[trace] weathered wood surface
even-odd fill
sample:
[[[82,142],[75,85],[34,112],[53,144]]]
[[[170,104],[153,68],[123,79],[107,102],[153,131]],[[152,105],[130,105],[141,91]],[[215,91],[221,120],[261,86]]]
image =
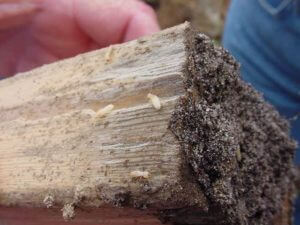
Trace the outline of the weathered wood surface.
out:
[[[122,197],[114,197],[130,192],[137,206],[143,207],[146,202],[159,208],[185,207],[189,204],[204,204],[204,198],[197,189],[182,186],[180,171],[182,164],[182,159],[177,142],[167,127],[170,116],[176,101],[183,92],[182,78],[183,74],[182,69],[186,60],[184,31],[185,25],[165,32],[120,46],[116,45],[106,49],[82,55],[2,81],[0,85],[1,130],[0,141],[1,158],[0,163],[0,205],[43,206],[43,199],[49,195],[54,197],[56,206],[73,202],[78,189],[82,190],[84,196],[90,199],[83,204],[87,206],[101,206],[107,201],[122,205]],[[149,179],[135,182],[130,174],[134,171],[149,171]],[[149,93],[156,94],[159,98],[162,106],[160,110],[155,109],[147,97]],[[106,115],[101,116],[96,113],[113,103],[114,109]],[[194,193],[193,197],[185,196],[184,189]],[[104,200],[98,200],[100,194]]]
[[[85,54],[24,73],[0,82],[0,196],[0,222],[17,225],[20,220],[25,224],[36,224],[32,221],[45,224],[62,224],[61,209],[65,219],[71,219],[76,213],[79,217],[70,223],[79,224],[159,224],[157,217],[184,224],[214,224],[218,221],[236,221],[240,224],[246,224],[248,211],[240,211],[244,200],[228,204],[229,200],[244,196],[247,201],[249,194],[243,194],[241,188],[225,188],[229,179],[237,179],[249,174],[247,150],[240,149],[236,143],[219,156],[222,160],[215,165],[214,173],[208,164],[206,172],[201,156],[192,149],[190,153],[184,148],[194,146],[186,142],[185,137],[192,137],[182,129],[185,125],[181,114],[175,112],[177,106],[186,101],[197,101],[206,96],[207,92],[199,93],[193,79],[187,69],[192,67],[197,70],[209,71],[214,68],[225,76],[236,70],[237,66],[227,54],[216,51],[204,36],[194,34],[189,25],[184,24],[138,40]],[[292,204],[284,204],[285,214],[280,213],[277,204],[285,199],[277,197],[274,213],[289,220]],[[269,130],[275,129],[283,142],[288,140],[281,125],[275,124]],[[197,50],[197,45],[191,46],[195,37],[201,40],[201,50]],[[211,60],[211,65],[202,64],[196,65],[199,60]],[[202,153],[206,157],[216,157],[219,146],[216,146],[216,152],[209,156]],[[208,115],[217,113],[208,108],[204,110]],[[226,207],[237,211],[232,214],[227,214]],[[253,164],[259,160],[249,153]],[[122,220],[112,220],[120,212]],[[276,186],[280,187],[283,178],[279,177]],[[287,194],[287,189],[283,188],[278,195]],[[285,171],[289,175],[289,158]],[[186,108],[187,117],[194,114]],[[249,191],[256,187],[250,181]],[[269,121],[277,120],[276,112]],[[260,144],[262,152],[268,145]],[[216,173],[221,173],[215,179],[211,175]],[[203,124],[194,123],[200,130]],[[231,81],[226,78],[221,86]],[[263,116],[258,115],[259,120],[266,120]],[[270,180],[270,188],[274,188],[274,184]],[[273,217],[267,214],[265,221]],[[113,207],[124,207],[115,211]],[[272,160],[266,155],[266,162]],[[218,119],[226,125],[226,120]],[[212,78],[212,90],[215,82]],[[253,94],[253,103],[257,97]],[[224,146],[230,143],[224,140]],[[252,222],[257,224],[260,218]],[[200,52],[193,56],[195,50]],[[286,179],[284,185],[291,181]],[[203,90],[207,88],[203,82]],[[253,132],[268,132],[263,130]],[[22,213],[15,215],[21,209]],[[264,197],[259,201],[266,201]]]

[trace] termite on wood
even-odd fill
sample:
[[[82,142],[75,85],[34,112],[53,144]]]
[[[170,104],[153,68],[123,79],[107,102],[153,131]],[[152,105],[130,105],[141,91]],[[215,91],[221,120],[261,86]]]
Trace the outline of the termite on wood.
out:
[[[114,105],[110,104],[105,107],[97,111],[96,116],[98,118],[104,117],[108,115],[114,108]]]
[[[159,97],[150,93],[147,95],[147,96],[155,109],[160,110],[161,108],[161,103],[159,98],[157,98]]]
[[[110,45],[105,55],[105,60],[108,64],[109,63],[112,61],[114,48],[112,45]]]
[[[131,178],[134,180],[145,179],[149,179],[150,175],[151,174],[147,171],[132,171],[130,174]]]

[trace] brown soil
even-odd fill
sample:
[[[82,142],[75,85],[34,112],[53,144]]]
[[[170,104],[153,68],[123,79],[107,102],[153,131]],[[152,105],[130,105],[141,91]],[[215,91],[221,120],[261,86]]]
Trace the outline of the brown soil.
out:
[[[178,104],[170,122],[170,128],[181,144],[182,150],[185,154],[192,170],[203,192],[209,200],[209,210],[212,214],[218,212],[223,215],[222,220],[209,222],[205,224],[258,225],[272,224],[272,220],[281,211],[281,206],[292,186],[293,180],[292,165],[295,147],[295,142],[289,138],[289,123],[281,118],[278,112],[263,100],[262,96],[249,85],[242,81],[239,76],[239,66],[231,56],[222,48],[215,48],[211,42],[205,35],[199,34],[194,38],[190,38],[188,49],[190,53],[186,71],[186,80],[185,84],[187,93]]]

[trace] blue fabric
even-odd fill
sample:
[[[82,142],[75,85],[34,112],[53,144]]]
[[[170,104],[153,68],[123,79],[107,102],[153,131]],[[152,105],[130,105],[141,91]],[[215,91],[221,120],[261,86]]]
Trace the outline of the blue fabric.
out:
[[[291,132],[293,137],[300,143],[300,40],[300,0],[232,0],[225,27],[223,42],[224,47],[230,51],[241,64],[241,72],[243,79],[252,84],[255,88],[263,93],[266,100],[273,104],[283,116],[291,120],[291,124],[292,128]],[[298,200],[296,208],[295,225],[300,225],[300,200]],[[296,154],[296,163],[300,165],[300,152],[298,147]]]

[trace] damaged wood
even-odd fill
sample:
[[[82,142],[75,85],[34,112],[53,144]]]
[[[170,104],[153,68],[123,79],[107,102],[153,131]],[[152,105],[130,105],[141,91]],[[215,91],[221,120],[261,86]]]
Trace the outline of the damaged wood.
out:
[[[27,220],[22,220],[22,224],[31,224],[30,215],[41,213],[40,221],[53,221],[57,224],[63,223],[62,214],[66,220],[75,217],[69,224],[87,221],[102,224],[159,224],[163,222],[178,224],[255,224],[269,224],[276,218],[285,217],[281,221],[290,221],[293,180],[292,162],[295,145],[288,135],[288,125],[273,108],[264,102],[259,94],[238,77],[238,65],[228,53],[221,48],[215,47],[205,35],[195,33],[187,23],[138,40],[85,54],[39,68],[0,82],[0,190],[1,220],[13,224],[18,224],[10,215],[21,209],[25,212]],[[114,220],[117,211],[123,220]]]

